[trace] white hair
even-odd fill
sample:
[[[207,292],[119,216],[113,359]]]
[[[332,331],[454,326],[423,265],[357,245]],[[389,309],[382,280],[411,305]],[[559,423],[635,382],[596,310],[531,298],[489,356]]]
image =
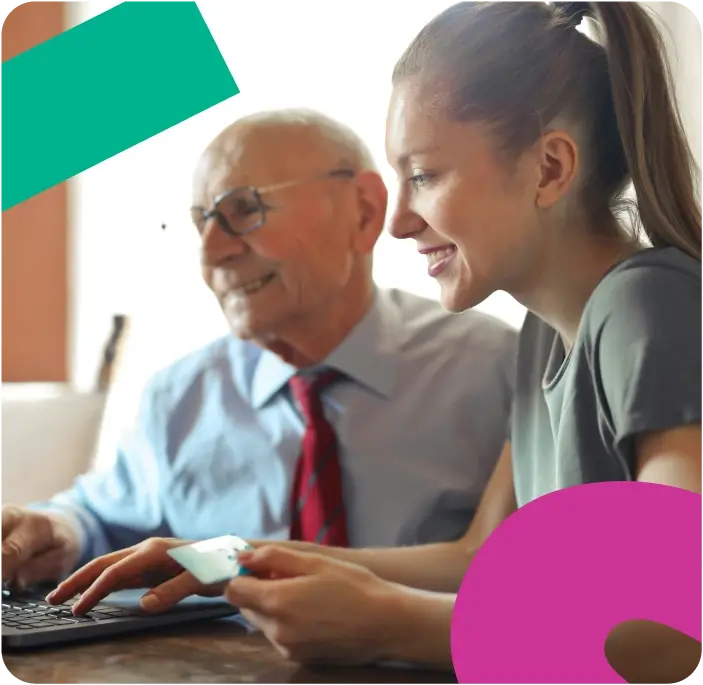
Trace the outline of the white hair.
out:
[[[312,128],[317,131],[338,150],[340,156],[349,162],[359,171],[366,170],[377,171],[377,167],[369,149],[359,136],[348,126],[315,110],[302,108],[291,108],[258,112],[240,119],[236,124],[270,125]]]

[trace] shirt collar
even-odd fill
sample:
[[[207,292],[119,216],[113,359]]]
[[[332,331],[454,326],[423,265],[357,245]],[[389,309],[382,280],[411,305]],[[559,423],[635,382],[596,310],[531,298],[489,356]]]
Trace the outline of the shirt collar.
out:
[[[392,301],[390,293],[375,288],[372,305],[361,320],[321,364],[341,371],[358,383],[389,400],[394,390],[401,320],[396,307]],[[251,395],[253,409],[260,409],[267,403],[286,385],[297,370],[269,351],[262,350],[252,378]]]

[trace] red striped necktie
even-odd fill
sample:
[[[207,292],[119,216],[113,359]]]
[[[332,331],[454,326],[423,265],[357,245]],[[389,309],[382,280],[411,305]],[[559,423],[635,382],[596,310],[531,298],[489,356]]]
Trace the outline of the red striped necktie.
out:
[[[321,397],[322,392],[333,383],[344,378],[341,372],[331,369],[320,374],[309,380],[298,375],[290,379],[290,388],[299,404],[306,422],[301,454],[297,464],[291,500],[291,539],[305,541],[334,546],[348,546],[348,532],[343,498],[342,481],[337,438],[334,429],[325,417]]]

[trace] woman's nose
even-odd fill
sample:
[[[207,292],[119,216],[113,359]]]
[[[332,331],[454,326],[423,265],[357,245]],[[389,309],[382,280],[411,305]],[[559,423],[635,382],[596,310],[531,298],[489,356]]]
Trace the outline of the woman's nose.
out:
[[[394,238],[403,239],[414,237],[423,231],[426,226],[425,221],[418,215],[413,212],[403,203],[398,203],[388,225],[388,231]]]

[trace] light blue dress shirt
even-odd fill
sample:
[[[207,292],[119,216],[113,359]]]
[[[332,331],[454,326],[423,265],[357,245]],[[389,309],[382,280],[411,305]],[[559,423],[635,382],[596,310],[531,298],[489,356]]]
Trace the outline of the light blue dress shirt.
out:
[[[434,301],[400,291],[378,289],[369,312],[323,363],[347,373],[351,381],[332,386],[322,397],[326,415],[337,430],[350,541],[353,546],[396,546],[454,539],[465,533],[507,435],[512,396],[517,331],[480,311],[449,315]],[[82,563],[95,556],[156,536],[202,539],[232,532],[244,538],[287,539],[289,535],[289,500],[305,424],[290,395],[288,381],[296,371],[272,353],[230,336],[217,340],[155,375],[145,391],[135,429],[129,440],[121,445],[114,464],[79,477],[72,488],[37,507],[58,508],[74,516],[82,533]]]

